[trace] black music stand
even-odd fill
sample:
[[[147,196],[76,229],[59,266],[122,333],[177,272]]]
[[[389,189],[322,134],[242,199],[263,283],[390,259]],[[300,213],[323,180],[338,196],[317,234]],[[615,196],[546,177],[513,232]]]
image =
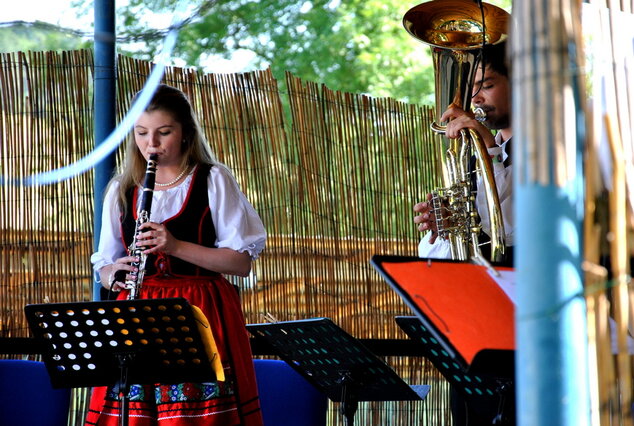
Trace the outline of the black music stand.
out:
[[[214,381],[216,377],[211,365],[208,349],[203,342],[191,305],[183,298],[172,298],[70,303],[36,304],[25,306],[25,313],[34,338],[42,342],[44,348],[43,359],[54,388],[106,386],[114,386],[121,398],[120,425],[128,425],[128,395],[131,384],[173,383]]]
[[[458,392],[469,402],[471,409],[483,416],[490,415],[492,424],[514,424],[515,411],[514,406],[514,351],[508,350],[480,350],[471,363],[467,363],[457,350],[428,323],[423,323],[418,317],[410,316],[400,316],[395,318],[397,324],[410,338],[422,343],[421,353],[434,365],[452,386]]]
[[[327,318],[310,319],[266,324],[250,324],[246,327],[256,340],[261,340],[294,369],[332,401],[341,403],[340,410],[347,426],[353,426],[354,417],[360,401],[407,401],[424,400],[430,389],[430,385],[407,385],[393,370],[358,341]]]
[[[374,256],[371,262],[416,315],[395,317],[396,323],[412,339],[421,343],[421,352],[440,372],[456,391],[470,403],[470,409],[487,418],[491,418],[491,424],[514,424],[514,374],[513,303],[490,275],[484,266],[462,262],[395,256]],[[494,313],[484,311],[497,309]]]

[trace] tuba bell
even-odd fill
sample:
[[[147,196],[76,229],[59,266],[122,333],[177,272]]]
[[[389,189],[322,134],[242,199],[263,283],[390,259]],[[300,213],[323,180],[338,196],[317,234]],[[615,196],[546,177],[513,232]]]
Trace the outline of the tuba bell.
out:
[[[442,164],[443,183],[445,187],[432,191],[432,205],[436,218],[439,236],[450,241],[452,258],[456,260],[483,259],[478,239],[481,229],[475,204],[475,198],[470,176],[470,163],[472,155],[476,157],[476,169],[482,179],[491,227],[491,261],[496,262],[503,260],[505,247],[504,240],[504,225],[490,157],[482,138],[473,129],[462,129],[460,139],[450,139],[443,135],[445,126],[439,123],[442,114],[452,103],[467,111],[471,109],[471,96],[476,70],[480,62],[481,48],[486,44],[496,44],[506,39],[506,30],[510,15],[501,8],[481,2],[482,10],[474,0],[432,0],[413,7],[404,15],[403,24],[408,33],[420,41],[430,46],[434,69],[435,85],[435,104],[436,122],[431,126],[440,141],[435,147]]]

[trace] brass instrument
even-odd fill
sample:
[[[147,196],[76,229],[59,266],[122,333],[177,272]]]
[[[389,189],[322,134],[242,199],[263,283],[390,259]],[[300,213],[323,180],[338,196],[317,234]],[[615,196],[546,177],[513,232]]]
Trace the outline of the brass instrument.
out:
[[[466,111],[470,109],[473,83],[480,58],[480,49],[484,43],[495,44],[505,40],[509,14],[502,9],[482,2],[482,9],[472,0],[432,0],[411,8],[403,18],[404,27],[412,36],[431,47],[435,76],[436,122],[451,104],[457,105]],[[460,139],[450,139],[444,136],[444,126],[433,122],[432,130],[441,135],[442,143],[438,145],[439,156],[443,161],[443,178],[445,187],[432,192],[432,203],[440,236],[450,241],[453,259],[460,260],[483,257],[477,240],[481,229],[477,218],[469,166],[472,155],[476,157],[477,170],[482,176],[491,226],[491,261],[501,261],[504,254],[504,225],[491,162],[485,145],[478,133],[470,129],[462,129]]]
[[[139,245],[137,239],[141,225],[149,221],[151,211],[151,207],[155,182],[156,170],[158,162],[158,154],[150,154],[148,161],[143,186],[143,191],[141,195],[135,227],[133,240],[128,249],[129,256],[136,256],[139,260],[130,264],[138,269],[137,273],[130,273],[133,277],[125,282],[125,288],[129,289],[128,300],[137,300],[144,277],[147,254],[143,253],[144,247]]]

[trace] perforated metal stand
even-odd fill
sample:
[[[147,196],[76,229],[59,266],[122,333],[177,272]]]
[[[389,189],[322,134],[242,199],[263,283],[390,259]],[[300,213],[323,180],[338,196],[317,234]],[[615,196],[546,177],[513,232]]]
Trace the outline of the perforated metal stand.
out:
[[[467,364],[460,354],[437,333],[431,326],[420,321],[418,317],[404,317],[395,317],[396,322],[411,338],[420,342],[422,354],[431,361],[452,386],[464,396],[477,411],[486,415],[490,413],[491,424],[502,425],[514,424],[514,391],[513,386],[514,364],[514,351],[502,350],[482,350],[474,359],[471,364]]]
[[[248,331],[257,339],[264,340],[277,355],[328,397],[331,401],[341,403],[340,410],[347,426],[352,426],[359,401],[406,401],[423,400],[431,388],[427,385],[408,385],[386,364],[355,339],[327,318],[312,319],[266,324],[247,324]]]
[[[54,388],[72,387],[115,386],[120,392],[122,411],[119,424],[127,425],[129,384],[173,383],[214,381],[215,376],[190,304],[183,298],[67,303],[27,305],[24,310],[34,338],[41,341],[44,348],[43,359],[51,379]]]

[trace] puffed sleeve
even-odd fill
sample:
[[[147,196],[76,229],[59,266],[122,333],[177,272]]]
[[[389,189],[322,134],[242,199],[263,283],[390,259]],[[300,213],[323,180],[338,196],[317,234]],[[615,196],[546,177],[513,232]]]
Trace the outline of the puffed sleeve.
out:
[[[118,188],[118,182],[114,181],[109,187],[103,202],[102,220],[99,243],[97,251],[91,255],[91,260],[94,271],[98,271],[104,266],[114,263],[116,259],[120,258],[126,254],[126,249],[121,240],[119,215],[116,201]]]
[[[422,258],[449,259],[451,258],[451,247],[449,241],[439,237],[434,243],[429,243],[433,232],[427,232],[419,242],[418,251],[418,256]]]
[[[213,166],[210,171],[208,181],[208,195],[212,219],[215,227],[217,238],[217,247],[222,248],[230,248],[239,252],[248,252],[253,259],[257,259],[260,253],[264,249],[266,241],[266,232],[263,224],[259,216],[239,187],[235,179],[228,170],[221,166]]]

